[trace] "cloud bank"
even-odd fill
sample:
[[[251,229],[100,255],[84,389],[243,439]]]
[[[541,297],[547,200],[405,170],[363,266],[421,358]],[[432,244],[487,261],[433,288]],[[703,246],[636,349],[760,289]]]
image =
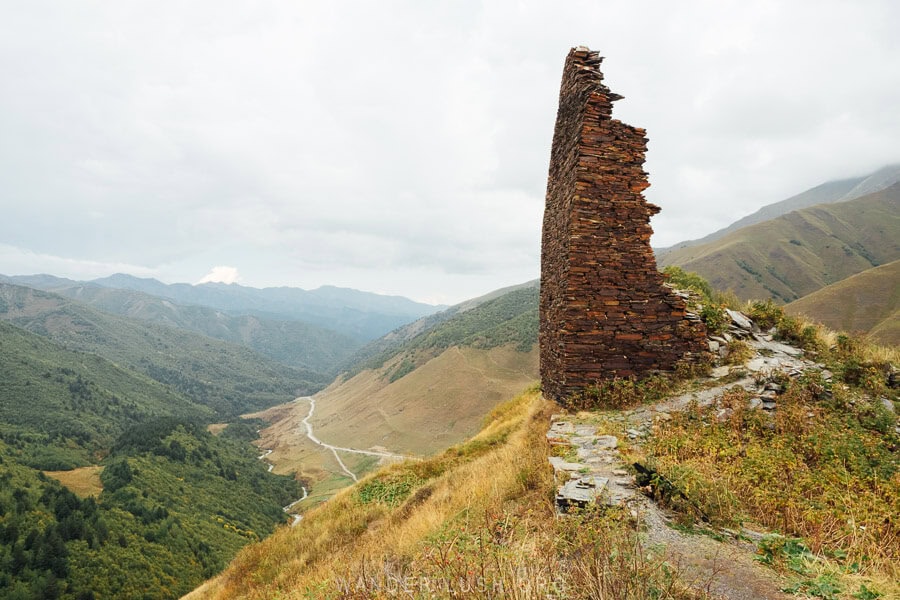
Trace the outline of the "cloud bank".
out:
[[[581,43],[601,51],[609,87],[627,98],[616,105],[616,117],[649,130],[649,199],[664,209],[654,221],[655,246],[701,236],[759,208],[830,179],[860,175],[897,160],[900,135],[900,44],[892,25],[900,21],[900,8],[891,0],[853,2],[578,2],[556,3],[488,2],[214,2],[201,0],[160,10],[157,3],[6,3],[0,10],[0,75],[10,93],[0,94],[0,178],[4,216],[0,224],[0,243],[16,250],[0,255],[0,273],[49,271],[62,275],[103,271],[100,265],[172,282],[231,276],[209,265],[231,265],[246,285],[341,285],[449,303],[538,276],[541,217],[560,75],[567,49]]]

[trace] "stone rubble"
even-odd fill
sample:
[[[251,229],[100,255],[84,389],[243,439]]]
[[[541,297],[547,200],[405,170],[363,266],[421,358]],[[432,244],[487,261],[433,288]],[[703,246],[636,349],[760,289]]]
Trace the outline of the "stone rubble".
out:
[[[700,391],[676,396],[656,405],[639,407],[613,418],[624,423],[624,432],[630,441],[638,442],[651,434],[656,423],[671,420],[671,412],[683,410],[693,402],[703,407],[712,404],[728,389],[738,386],[752,393],[746,406],[750,409],[761,409],[769,413],[777,410],[778,398],[785,390],[784,381],[807,372],[818,372],[822,380],[829,381],[834,375],[821,365],[804,358],[802,351],[790,345],[775,341],[771,333],[763,333],[744,313],[729,311],[731,322],[729,337],[746,340],[756,354],[746,365],[738,367],[722,366],[712,369],[711,380],[720,380],[735,370],[744,372],[744,377]],[[590,502],[601,502],[608,505],[632,502],[640,496],[617,449],[618,438],[598,433],[595,425],[577,422],[572,416],[559,414],[553,416],[547,438],[551,446],[564,449],[572,461],[554,456],[550,458],[558,481],[557,506],[561,513],[573,506],[583,506]],[[716,414],[716,419],[723,420],[730,418],[731,409],[723,406]]]

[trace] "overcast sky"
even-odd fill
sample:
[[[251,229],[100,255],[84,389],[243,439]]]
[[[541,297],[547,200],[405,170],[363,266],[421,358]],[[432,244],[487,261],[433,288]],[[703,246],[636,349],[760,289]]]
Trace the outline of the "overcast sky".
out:
[[[570,47],[583,44],[600,51],[607,85],[626,99],[616,103],[614,117],[648,130],[649,199],[664,209],[653,221],[655,247],[703,236],[769,204],[831,179],[862,175],[900,159],[900,2],[882,1],[484,1],[206,1],[176,2],[0,0],[0,274],[50,273],[84,280],[122,271],[170,282],[232,281],[256,287],[337,285],[449,304],[538,276],[540,232],[549,155],[563,61]]]

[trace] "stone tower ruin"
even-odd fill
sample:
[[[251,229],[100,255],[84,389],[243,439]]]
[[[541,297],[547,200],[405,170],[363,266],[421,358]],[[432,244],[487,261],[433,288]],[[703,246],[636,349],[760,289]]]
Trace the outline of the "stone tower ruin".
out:
[[[660,208],[646,201],[641,192],[649,186],[643,167],[647,142],[645,131],[612,119],[612,102],[622,98],[605,87],[599,66],[603,58],[583,46],[571,50],[565,62],[551,156],[543,226],[540,301],[540,368],[544,396],[562,402],[603,380],[618,377],[639,377],[657,371],[671,370],[679,361],[698,355],[707,349],[705,329],[702,324],[686,320],[685,303],[664,285],[649,242],[652,230],[648,221]]]

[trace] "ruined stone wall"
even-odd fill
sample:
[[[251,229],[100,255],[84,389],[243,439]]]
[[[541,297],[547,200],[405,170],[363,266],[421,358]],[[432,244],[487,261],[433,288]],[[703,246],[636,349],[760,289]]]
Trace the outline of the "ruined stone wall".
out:
[[[641,192],[649,186],[643,167],[647,141],[645,131],[612,119],[612,102],[620,98],[602,83],[601,56],[581,46],[570,51],[564,69],[551,156],[543,226],[540,319],[541,380],[545,396],[561,401],[604,379],[645,375],[655,371],[672,369],[678,361],[701,354],[707,347],[703,325],[686,320],[684,302],[664,286],[649,242],[651,234],[650,217],[660,209],[645,200]]]

